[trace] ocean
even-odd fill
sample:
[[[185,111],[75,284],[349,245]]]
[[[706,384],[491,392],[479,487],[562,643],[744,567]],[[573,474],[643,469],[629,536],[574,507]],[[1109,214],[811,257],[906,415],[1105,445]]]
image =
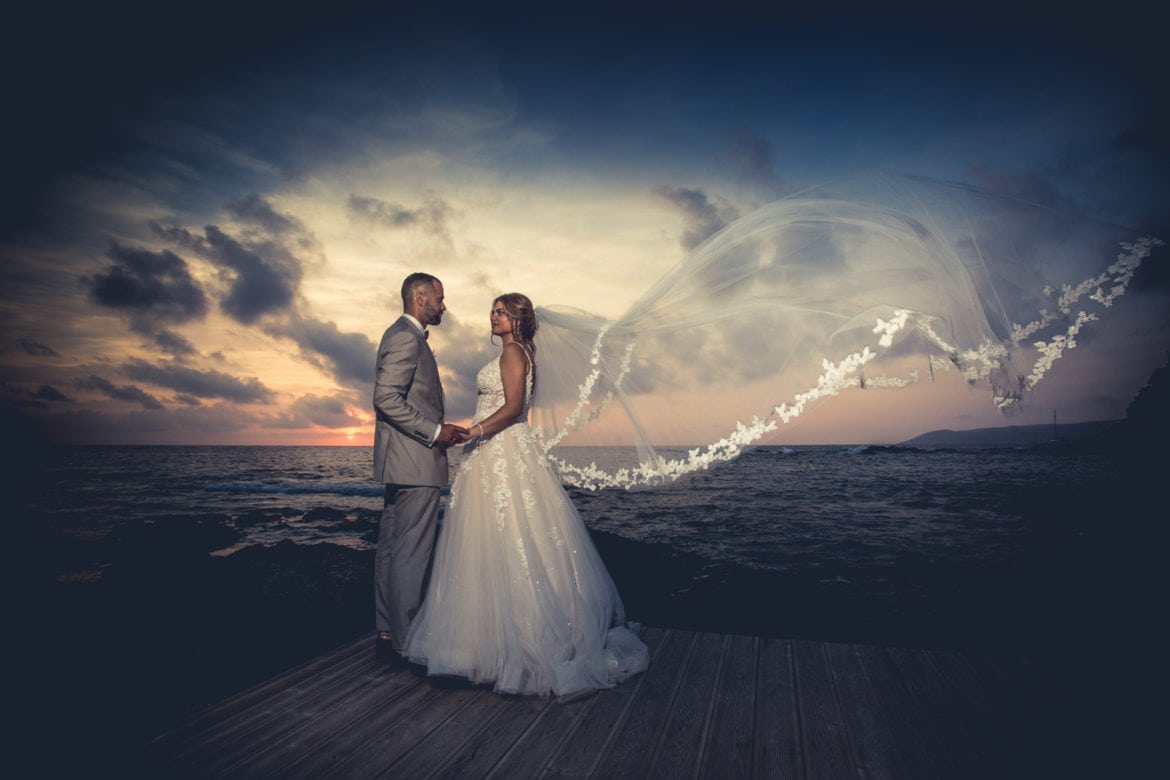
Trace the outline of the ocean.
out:
[[[1085,668],[1141,669],[1163,621],[1164,462],[1122,449],[1077,446],[989,449],[821,446],[761,448],[665,487],[598,491],[570,490],[622,595],[630,619],[647,624],[728,633],[950,649],[1030,657],[1075,679]],[[382,486],[369,482],[372,456],[366,447],[174,447],[76,447],[51,450],[9,472],[15,510],[6,523],[18,653],[16,686],[32,741],[51,754],[56,735],[69,734],[84,755],[115,757],[205,706],[364,633],[372,634],[372,564]]]
[[[805,576],[829,588],[888,592],[910,572],[937,571],[959,579],[965,572],[1021,564],[1040,550],[1090,532],[1074,517],[1063,523],[1060,495],[1066,491],[1109,493],[1135,468],[1133,463],[1101,451],[1041,448],[932,450],[876,446],[757,447],[737,459],[664,487],[592,491],[569,489],[588,526],[630,541],[662,544],[709,562]],[[77,447],[57,451],[25,485],[24,512],[48,532],[62,538],[97,541],[128,525],[177,523],[196,518],[216,522],[239,537],[210,555],[226,556],[247,547],[289,542],[300,545],[335,544],[358,550],[374,549],[369,533],[381,510],[382,485],[370,482],[371,454],[366,447],[170,447]],[[96,553],[89,568],[54,571],[61,578],[99,578],[107,562]],[[913,584],[925,592],[940,583],[920,579]],[[588,456],[603,463],[607,453],[599,451]],[[457,454],[452,457],[452,476],[459,466]]]
[[[778,588],[760,599],[786,599],[791,620],[837,605],[838,614],[820,614],[815,623],[830,634],[898,640],[899,630],[936,644],[977,639],[953,620],[956,611],[984,607],[1016,612],[1036,593],[1008,588],[1081,587],[1080,566],[1095,572],[1117,563],[1104,556],[1117,548],[1119,530],[1134,525],[1142,511],[1126,508],[1134,486],[1158,479],[1152,465],[1107,451],[1082,448],[943,449],[867,446],[757,447],[737,459],[664,487],[597,491],[569,490],[588,527],[599,536],[615,539],[628,557],[653,549],[659,560],[685,561],[669,586],[676,595],[703,586],[743,589],[744,579]],[[367,448],[346,447],[80,447],[58,450],[25,482],[23,515],[66,554],[40,557],[57,583],[98,581],[129,555],[151,555],[148,539],[165,539],[168,527],[201,527],[190,543],[210,548],[190,552],[223,558],[284,543],[304,548],[330,544],[369,556],[375,544],[382,487],[369,481],[371,454]],[[738,607],[758,617],[756,631],[783,634],[786,610]],[[654,592],[654,583],[615,576],[659,606],[672,594]],[[938,625],[903,626],[909,615]],[[139,545],[132,553],[119,547],[128,537]],[[587,454],[604,463],[606,451]],[[658,615],[634,615],[652,623]],[[1140,528],[1124,537],[1140,539]]]

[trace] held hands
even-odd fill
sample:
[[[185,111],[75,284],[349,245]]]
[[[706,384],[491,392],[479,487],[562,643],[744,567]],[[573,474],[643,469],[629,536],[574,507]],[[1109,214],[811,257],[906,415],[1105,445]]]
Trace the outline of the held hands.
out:
[[[482,437],[484,434],[483,426],[477,423],[469,429],[469,428],[448,423],[444,423],[438,436],[435,443],[447,446],[452,446],[465,443],[473,439]]]
[[[465,442],[469,437],[469,432],[467,428],[449,423],[443,423],[440,431],[436,439],[436,443],[448,446],[456,445]]]

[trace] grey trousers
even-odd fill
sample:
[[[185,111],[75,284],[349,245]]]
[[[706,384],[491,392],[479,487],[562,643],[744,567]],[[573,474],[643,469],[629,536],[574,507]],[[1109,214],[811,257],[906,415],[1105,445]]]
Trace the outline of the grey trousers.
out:
[[[377,631],[391,633],[395,650],[401,651],[410,624],[421,605],[432,561],[437,533],[441,488],[424,486],[405,486],[386,484],[375,561],[375,622]]]

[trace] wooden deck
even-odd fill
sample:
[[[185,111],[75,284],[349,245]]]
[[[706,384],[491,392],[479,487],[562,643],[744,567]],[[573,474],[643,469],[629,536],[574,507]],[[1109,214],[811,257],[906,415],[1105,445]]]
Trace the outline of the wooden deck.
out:
[[[702,633],[651,627],[642,632],[652,654],[651,670],[616,688],[565,704],[546,699],[498,696],[487,690],[441,684],[374,659],[371,637],[363,637],[214,706],[144,747],[145,772],[158,777],[618,777],[860,777],[923,778],[1030,775],[1045,753],[1035,738],[1034,701],[1027,692],[1028,668],[958,653]]]

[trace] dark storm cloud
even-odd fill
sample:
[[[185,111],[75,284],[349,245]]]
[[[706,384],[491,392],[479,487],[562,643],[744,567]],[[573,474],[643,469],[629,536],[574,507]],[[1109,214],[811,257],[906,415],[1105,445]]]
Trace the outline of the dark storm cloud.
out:
[[[228,204],[228,209],[231,214],[241,221],[251,223],[270,234],[278,236],[304,234],[308,232],[302,223],[294,217],[277,212],[268,201],[255,192]]]
[[[172,363],[160,365],[153,364],[133,358],[122,366],[123,372],[133,379],[169,388],[178,392],[201,398],[218,398],[241,403],[270,403],[274,394],[256,378],[242,379],[223,372],[212,370],[198,370]]]
[[[113,399],[138,403],[146,409],[155,410],[161,410],[165,408],[158,399],[134,385],[128,385],[116,386],[108,380],[93,374],[88,377],[75,380],[74,384],[79,388],[99,392]]]
[[[192,405],[170,409],[162,414],[153,409],[141,410],[136,409],[118,413],[81,409],[67,415],[42,415],[38,420],[48,438],[58,441],[84,444],[118,442],[132,444],[147,444],[173,440],[176,434],[183,434],[184,440],[196,442],[224,440],[216,434],[234,435],[264,420],[260,417],[240,407],[225,402],[212,405]]]
[[[373,381],[376,346],[365,334],[342,332],[334,322],[325,322],[309,317],[293,316],[283,323],[273,325],[268,331],[273,334],[291,339],[300,347],[303,358],[329,373],[342,384],[369,383]]]
[[[429,198],[421,205],[413,209],[402,205],[385,201],[375,198],[351,194],[347,200],[346,207],[352,218],[371,224],[391,228],[418,227],[431,234],[443,237],[448,235],[447,221],[452,213],[451,207],[442,199],[435,197]]]
[[[192,276],[184,259],[169,250],[156,252],[136,247],[126,247],[113,242],[106,254],[113,263],[102,273],[82,278],[82,283],[94,302],[122,313],[128,318],[133,330],[152,336],[159,330],[159,323],[181,323],[205,317],[208,307],[207,296]]]
[[[71,399],[53,387],[48,385],[42,385],[31,395],[35,398],[46,401],[59,402],[71,402]]]
[[[236,219],[245,224],[245,233],[251,237],[268,237],[297,251],[320,255],[322,250],[320,243],[312,232],[304,223],[292,215],[279,212],[261,195],[254,193],[229,204],[228,210]]]
[[[679,243],[689,252],[710,236],[739,216],[732,207],[715,205],[702,190],[680,187],[660,186],[654,189],[654,193],[671,203],[682,214],[684,221],[683,233]]]
[[[292,405],[289,413],[270,422],[268,427],[298,429],[316,425],[328,428],[340,428],[361,425],[362,421],[349,412],[349,400],[344,396],[335,396],[325,397],[308,394],[295,400]]]
[[[185,357],[199,354],[192,342],[181,335],[167,329],[164,329],[153,335],[153,341],[162,351],[175,357]]]
[[[321,259],[321,249],[316,237],[295,217],[279,212],[261,195],[251,194],[228,204],[228,212],[243,225],[234,236],[219,225],[206,225],[202,237],[183,227],[152,222],[150,226],[153,234],[180,247],[196,253],[216,266],[228,284],[226,293],[220,301],[221,309],[242,324],[252,324],[266,315],[278,314],[295,309],[306,258]]]
[[[156,221],[150,221],[149,226],[151,231],[154,235],[179,247],[193,251],[204,257],[210,257],[213,251],[205,238],[193,233],[186,228],[164,225]]]
[[[267,242],[255,247],[247,246],[212,224],[206,228],[206,238],[211,250],[210,259],[232,276],[228,294],[220,301],[221,308],[232,317],[245,324],[252,324],[264,315],[287,310],[293,305],[302,275],[301,262],[286,249],[278,244]]]
[[[21,339],[19,343],[27,354],[40,357],[59,357],[59,354],[49,346],[44,344],[27,339]]]

